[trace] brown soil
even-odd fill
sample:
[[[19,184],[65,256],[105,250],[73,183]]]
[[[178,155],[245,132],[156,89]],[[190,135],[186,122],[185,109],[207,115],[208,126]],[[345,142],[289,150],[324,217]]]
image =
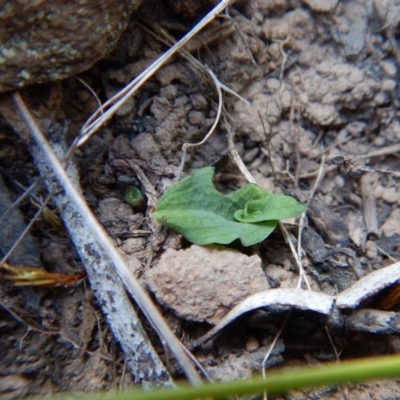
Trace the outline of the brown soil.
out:
[[[312,289],[334,295],[348,288],[361,277],[400,259],[400,146],[399,103],[397,83],[400,64],[398,41],[399,1],[343,0],[335,7],[335,1],[261,1],[251,21],[232,8],[229,18],[215,20],[190,47],[191,54],[214,71],[220,81],[250,102],[250,106],[230,94],[224,93],[224,112],[240,156],[261,187],[295,196],[302,201],[308,200],[324,156],[325,171],[311,202],[303,234],[304,264]],[[215,120],[217,95],[212,83],[188,61],[178,55],[151,78],[143,88],[117,112],[115,118],[76,152],[81,184],[88,202],[119,248],[136,260],[134,272],[141,279],[155,265],[167,248],[186,249],[191,245],[171,232],[157,244],[151,234],[149,209],[134,210],[123,200],[127,185],[142,186],[142,181],[121,160],[132,159],[160,194],[170,185],[181,161],[182,144],[200,142]],[[0,290],[0,337],[2,360],[0,364],[0,394],[5,399],[67,391],[84,391],[131,387],[136,379],[126,369],[124,356],[103,317],[99,300],[94,298],[88,282],[57,288],[20,288],[3,281]],[[94,90],[103,102],[123,87],[165,49],[160,28],[179,38],[203,12],[197,10],[194,16],[179,7],[154,11],[146,1],[111,54],[79,77]],[[331,342],[320,318],[311,312],[293,311],[266,366],[271,367],[310,365],[335,359],[335,351],[343,359],[399,352],[399,331],[383,334],[348,330],[343,326],[330,329]],[[260,310],[247,314],[225,329],[220,336],[195,354],[214,380],[244,378],[259,370],[269,344],[285,318],[285,314]],[[25,88],[22,95],[38,120],[53,120],[66,127],[69,142],[76,136],[84,122],[97,108],[96,98],[75,77],[64,81]],[[50,272],[69,273],[84,269],[65,230],[57,230],[45,218],[34,224],[26,249],[8,260],[15,265],[42,265]],[[15,199],[20,191],[16,182],[28,188],[37,173],[30,155],[30,144],[20,136],[24,131],[4,107],[0,128],[0,170],[10,198]],[[216,186],[225,193],[247,182],[229,155],[227,126],[221,122],[212,137],[203,145],[189,151],[183,173],[212,164],[216,169]],[[231,247],[249,256],[258,255],[269,287],[295,288],[299,274],[293,256],[278,230],[256,248],[244,248],[234,242]],[[286,399],[337,399],[342,398],[379,399],[400,398],[396,381],[387,382],[293,393]],[[177,317],[174,308],[163,302],[163,311],[178,336],[187,344],[211,328],[203,319]],[[18,224],[31,219],[36,209],[31,200],[25,200],[16,216],[7,215],[9,229],[0,240],[4,244]],[[149,327],[147,328],[156,348],[174,377],[181,377],[180,368],[168,359]],[[296,225],[286,226],[296,236]],[[196,287],[201,307],[201,288]],[[34,194],[44,197],[44,189]],[[217,275],[212,287],[218,287]]]

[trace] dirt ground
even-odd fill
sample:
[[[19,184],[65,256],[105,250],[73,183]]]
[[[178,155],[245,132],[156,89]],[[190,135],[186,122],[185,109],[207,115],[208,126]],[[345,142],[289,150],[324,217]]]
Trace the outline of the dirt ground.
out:
[[[215,166],[215,187],[226,193],[248,183],[229,154],[229,135],[234,135],[234,145],[246,166],[261,188],[292,195],[301,201],[309,200],[323,164],[322,177],[311,199],[303,231],[303,264],[312,289],[334,296],[347,289],[363,276],[400,260],[400,138],[398,81],[400,62],[399,37],[400,1],[348,0],[337,1],[295,0],[259,0],[251,19],[242,15],[243,7],[213,22],[187,48],[193,56],[211,69],[219,80],[250,103],[225,92],[223,118],[207,143],[188,151],[183,175],[198,167]],[[206,332],[241,299],[268,288],[296,288],[299,274],[292,253],[278,229],[261,245],[245,248],[234,241],[227,251],[233,262],[226,262],[226,255],[213,248],[206,254],[172,232],[164,231],[163,240],[154,240],[148,207],[134,209],[125,202],[125,190],[130,184],[143,189],[143,180],[122,161],[132,159],[161,196],[173,180],[181,162],[183,144],[201,142],[215,120],[218,98],[213,82],[189,60],[179,55],[158,71],[106,126],[75,153],[82,187],[88,203],[127,259],[134,258],[133,273],[143,282],[161,308],[174,331],[187,345]],[[0,291],[0,394],[5,399],[62,392],[128,388],[135,384],[121,350],[102,315],[101,306],[85,280],[70,287],[22,288],[3,280]],[[276,333],[288,320],[267,362],[268,369],[400,352],[399,326],[379,332],[352,326],[327,326],[322,317],[309,310],[287,312],[273,309],[257,309],[232,322],[219,336],[194,353],[213,380],[243,379],[261,370],[262,361]],[[178,40],[205,11],[192,13],[176,1],[154,9],[146,1],[112,53],[79,76],[104,102],[129,82],[166,48],[165,30]],[[56,121],[65,127],[70,143],[99,104],[90,91],[75,78],[27,88],[21,92],[36,118]],[[71,273],[84,268],[66,232],[51,225],[47,217],[35,222],[23,250],[8,260],[15,265],[43,266],[50,272]],[[3,209],[38,175],[27,144],[5,116],[0,121],[0,165]],[[332,387],[288,394],[284,399],[400,399],[396,380],[337,388]],[[8,214],[4,223],[9,229],[0,242],[12,241],[14,230],[26,224],[36,211],[35,200],[22,201],[19,212]],[[146,325],[153,343],[173,377],[183,377],[178,365],[169,359],[150,328]],[[298,224],[293,222],[284,225],[296,238]],[[374,297],[367,306],[383,310]],[[384,309],[397,316],[395,303]],[[38,197],[46,196],[44,190],[34,193]]]

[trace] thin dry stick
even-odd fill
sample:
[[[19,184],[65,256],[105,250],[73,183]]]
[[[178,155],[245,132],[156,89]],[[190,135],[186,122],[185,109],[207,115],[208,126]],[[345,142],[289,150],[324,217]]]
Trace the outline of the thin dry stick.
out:
[[[176,53],[194,36],[228,6],[234,0],[221,0],[221,2],[216,6],[187,34],[166,52],[156,60],[144,71],[140,74],[128,85],[116,95],[110,99],[97,111],[91,116],[83,128],[80,137],[76,139],[78,147],[82,144],[107,121],[112,117],[115,113],[128,99],[131,96],[169,59]],[[103,110],[112,104],[113,105],[99,117],[101,110]]]
[[[207,72],[209,73],[212,78],[217,90],[218,96],[218,105],[217,114],[214,122],[212,126],[209,131],[203,139],[203,140],[197,143],[184,143],[182,147],[182,157],[180,165],[177,172],[175,180],[178,181],[183,171],[184,165],[186,160],[187,150],[190,148],[197,147],[202,145],[208,140],[215,130],[215,129],[219,122],[221,114],[223,102],[222,95],[221,86],[218,79],[212,71],[208,68],[206,68]]]
[[[291,38],[289,34],[285,39],[281,40],[274,40],[274,42],[278,43],[282,57],[279,79],[281,84],[280,90],[284,90],[285,85],[284,84],[283,77],[287,60],[287,56],[284,50],[284,45],[290,42]]]
[[[95,91],[93,90],[89,84],[88,84],[83,80],[81,78],[77,77],[76,79],[92,94],[96,101],[99,107],[101,114],[103,114],[102,105],[100,100]]]
[[[382,156],[392,154],[398,154],[400,150],[400,145],[398,144],[396,145],[389,146],[363,155],[355,155],[353,159],[357,160],[360,159],[370,158]]]
[[[89,227],[103,250],[113,262],[118,273],[128,290],[156,331],[168,345],[171,351],[177,359],[189,380],[192,384],[201,384],[201,379],[183,350],[183,346],[171,330],[145,291],[131,273],[118,252],[109,239],[104,229],[97,221],[95,217],[80,194],[74,186],[51,147],[37,125],[18,92],[13,94],[13,99],[20,115],[43,154],[45,154],[52,168],[57,179],[64,189],[70,200],[79,212],[81,217]]]
[[[325,164],[325,155],[322,151],[323,156],[322,156],[318,173],[316,180],[309,196],[308,202],[313,198],[318,187],[324,176],[325,172],[324,168]],[[299,260],[301,264],[301,262],[303,253],[301,243],[302,237],[302,233],[304,225],[305,217],[307,212],[307,208],[301,215],[299,222],[297,244],[297,252],[299,256]],[[325,330],[335,355],[337,361],[339,361],[339,355],[338,353],[327,326],[325,326]],[[301,286],[300,277],[299,278],[298,287]]]
[[[8,259],[17,246],[19,245],[31,228],[42,212],[50,200],[54,193],[52,192],[51,192],[42,203],[36,213],[25,228],[23,232],[21,233],[19,237],[8,251],[0,261],[0,266],[2,266],[4,262]]]
[[[295,108],[293,104],[293,100],[291,98],[291,102],[290,113],[289,122],[290,138],[291,138],[295,137],[294,144],[295,152],[296,166],[294,180],[295,178],[294,185],[296,187],[298,187],[299,176],[300,174],[301,162],[299,150],[298,140],[297,129],[295,134],[294,118]]]
[[[277,179],[276,174],[274,166],[271,155],[271,150],[270,145],[271,135],[267,135],[263,119],[259,110],[257,110],[263,129],[265,135],[267,139],[266,140],[267,153],[268,161],[272,170],[273,180],[276,185]]]
[[[31,184],[17,200],[15,200],[13,204],[0,216],[0,224],[4,218],[8,216],[10,211],[14,209],[31,193],[38,185],[39,180],[37,180]]]
[[[312,290],[310,284],[306,275],[302,264],[297,253],[289,233],[282,222],[279,222],[279,227],[283,235],[286,242],[289,246],[291,250],[299,270],[299,278],[297,286],[297,288],[301,288],[302,283],[304,278],[305,283],[308,289],[308,290]]]
[[[324,175],[325,157],[323,154],[318,172],[317,178],[309,196],[308,202],[313,198],[316,191]],[[297,252],[299,256],[300,262],[303,254],[302,249],[301,242],[302,236],[302,232],[304,225],[305,217],[307,212],[307,208],[301,215],[299,222],[298,234],[297,243]]]
[[[266,380],[266,363],[270,356],[275,346],[285,327],[290,316],[291,312],[289,311],[286,316],[280,329],[279,329],[270,345],[268,350],[263,359],[262,364],[262,374],[263,380]],[[263,400],[267,400],[268,396],[266,391],[264,391],[263,396]]]
[[[258,72],[260,76],[260,78],[263,78],[263,74],[259,66],[255,60],[246,40],[236,21],[232,18],[229,12],[229,11],[228,7],[225,12],[226,15],[221,15],[222,18],[226,18],[231,21],[231,22],[234,26],[244,46],[252,64],[254,65]]]
[[[313,155],[313,158],[318,158],[323,155],[327,153],[331,150],[347,142],[354,138],[350,135],[342,140],[336,141],[331,145],[325,148],[319,153],[315,155]]]
[[[378,223],[377,209],[376,200],[374,194],[374,184],[373,173],[369,172],[364,174],[363,174],[360,180],[361,192],[363,203],[363,213],[367,234],[379,237],[380,233]]]
[[[339,362],[340,362],[340,355],[336,348],[335,344],[330,333],[328,326],[325,326],[325,331],[327,335],[329,341],[331,345],[334,352],[336,361]]]
[[[374,242],[371,241],[371,242],[377,249],[377,250],[387,257],[392,261],[395,263],[400,262],[397,260],[388,253]]]
[[[228,144],[230,153],[234,161],[237,165],[239,169],[245,177],[246,178],[248,182],[252,183],[257,184],[256,180],[255,179],[249,171],[240,156],[235,147],[234,142],[234,133],[226,117],[227,116],[223,116],[224,126],[228,133],[227,138],[228,136]]]
[[[375,168],[365,166],[363,167],[358,167],[359,170],[363,172],[377,172],[391,175],[395,177],[400,177],[400,172],[396,171],[389,170],[385,169]]]

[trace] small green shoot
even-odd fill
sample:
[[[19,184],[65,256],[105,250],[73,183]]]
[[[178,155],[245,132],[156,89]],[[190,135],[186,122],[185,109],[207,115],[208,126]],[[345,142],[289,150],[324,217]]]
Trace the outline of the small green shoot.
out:
[[[126,190],[125,195],[125,199],[126,201],[131,207],[136,208],[140,208],[144,206],[145,206],[145,199],[143,194],[140,190],[140,189],[134,186],[129,186]]]
[[[163,225],[174,229],[192,243],[203,245],[215,243],[222,244],[228,244],[238,238],[244,246],[250,246],[266,239],[276,227],[280,220],[299,216],[307,206],[298,202],[292,197],[279,194],[274,194],[261,188],[254,184],[249,184],[225,196],[217,191],[213,185],[214,168],[208,167],[200,169],[194,170],[189,176],[170,187],[158,201],[152,214],[153,218]]]

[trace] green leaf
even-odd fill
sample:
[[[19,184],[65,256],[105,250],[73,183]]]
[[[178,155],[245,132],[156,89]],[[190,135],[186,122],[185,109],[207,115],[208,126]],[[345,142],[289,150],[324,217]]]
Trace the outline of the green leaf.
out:
[[[227,244],[239,238],[244,246],[249,246],[262,241],[276,228],[279,219],[291,217],[297,211],[297,215],[304,210],[304,206],[295,208],[299,203],[287,196],[275,195],[252,184],[247,185],[227,195],[223,195],[214,188],[212,181],[215,168],[207,167],[202,169],[194,170],[191,175],[169,188],[157,203],[151,216],[165,226],[173,228],[187,239],[193,243],[201,245],[214,243]],[[268,203],[275,204],[267,199],[272,199],[276,196],[279,196],[280,201],[288,206],[289,210],[284,211],[281,206],[275,205],[276,217],[267,209]]]
[[[297,216],[305,210],[307,204],[302,204],[298,202],[292,197],[279,194],[273,194],[262,199],[248,202],[243,210],[237,210],[234,215],[237,220],[241,222],[258,222],[272,220],[279,220],[292,218]]]

